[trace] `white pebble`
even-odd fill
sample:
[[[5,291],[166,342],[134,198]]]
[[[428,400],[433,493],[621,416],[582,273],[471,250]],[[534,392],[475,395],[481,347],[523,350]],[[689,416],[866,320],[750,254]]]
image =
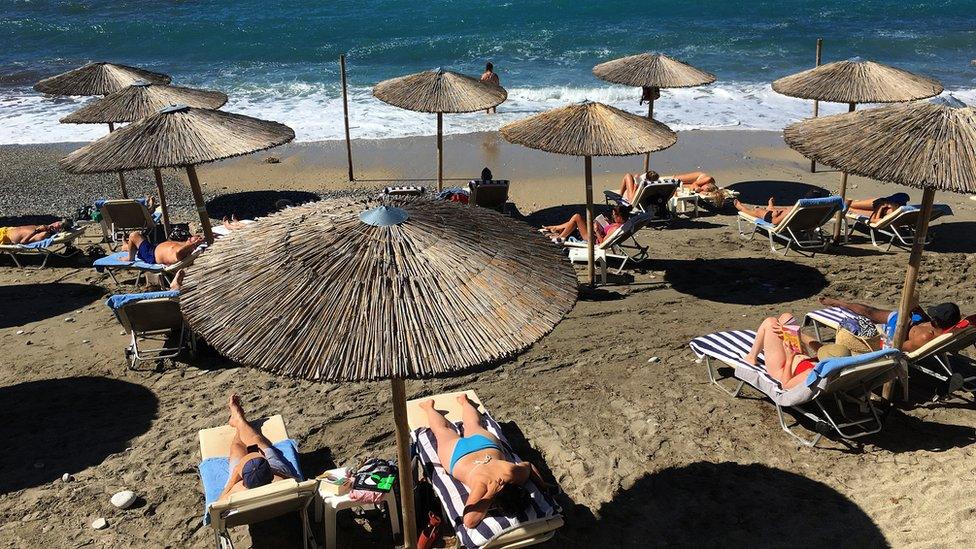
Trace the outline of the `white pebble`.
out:
[[[25,330],[19,330],[15,333],[18,335],[21,335],[25,333]]]
[[[647,362],[650,363],[655,363],[659,361],[660,361],[660,357],[654,356],[650,358],[649,358]]]
[[[136,494],[130,490],[124,490],[114,494],[111,498],[111,503],[116,507],[122,509],[126,509],[132,506],[136,500]]]
[[[69,473],[64,473],[61,478],[62,481],[66,483],[74,480],[74,477]]]
[[[76,320],[72,317],[67,317],[63,320],[66,322],[73,322]]]
[[[87,344],[91,342],[89,341],[91,340],[86,339],[82,340],[82,342],[83,344]]]
[[[91,527],[96,530],[100,530],[106,528],[108,525],[106,518],[97,518],[91,523]]]

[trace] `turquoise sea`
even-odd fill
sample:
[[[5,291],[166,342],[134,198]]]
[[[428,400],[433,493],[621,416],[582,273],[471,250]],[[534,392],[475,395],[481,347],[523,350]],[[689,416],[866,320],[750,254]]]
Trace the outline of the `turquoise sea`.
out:
[[[813,65],[815,39],[824,37],[824,61],[860,56],[936,77],[963,101],[976,101],[976,1],[753,1],[514,1],[506,2],[427,0],[298,1],[217,0],[89,1],[0,0],[0,144],[88,139],[101,135],[105,129],[57,124],[57,119],[86,101],[82,98],[54,99],[41,97],[29,88],[34,81],[91,60],[108,60],[168,72],[178,84],[221,89],[232,97],[226,109],[285,122],[296,128],[299,140],[337,139],[342,136],[337,57],[347,53],[354,136],[371,138],[430,134],[434,129],[432,118],[391,108],[370,97],[370,86],[385,78],[437,67],[479,74],[486,59],[493,62],[511,96],[496,116],[466,115],[448,117],[448,133],[493,129],[505,121],[572,101],[601,100],[639,113],[636,90],[602,83],[589,73],[594,63],[642,51],[662,51],[717,74],[718,83],[704,88],[665,91],[655,115],[675,128],[744,128],[775,129],[810,112],[809,103],[778,96],[767,85],[773,79]],[[843,107],[825,107],[828,113]]]

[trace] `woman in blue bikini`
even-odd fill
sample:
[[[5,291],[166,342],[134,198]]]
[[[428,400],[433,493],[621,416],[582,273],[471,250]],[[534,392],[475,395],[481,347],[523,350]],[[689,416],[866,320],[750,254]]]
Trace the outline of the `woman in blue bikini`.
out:
[[[459,395],[458,400],[462,407],[462,418],[465,436],[460,437],[448,420],[433,408],[434,399],[421,403],[421,407],[426,411],[430,427],[437,441],[439,462],[449,464],[448,472],[468,488],[469,496],[465,504],[463,521],[466,528],[475,528],[487,514],[496,500],[504,507],[507,502],[527,498],[527,493],[522,486],[531,479],[541,490],[549,489],[534,465],[524,461],[516,464],[506,460],[501,448],[501,442],[481,425],[481,415],[464,395]],[[521,506],[514,511],[521,512]]]

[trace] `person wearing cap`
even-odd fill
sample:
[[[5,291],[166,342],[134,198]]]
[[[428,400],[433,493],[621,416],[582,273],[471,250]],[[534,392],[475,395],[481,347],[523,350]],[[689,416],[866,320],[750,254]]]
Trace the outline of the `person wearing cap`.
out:
[[[856,214],[871,218],[870,222],[874,223],[885,217],[897,209],[906,205],[910,198],[908,194],[899,192],[885,197],[857,200],[847,200],[849,210]]]
[[[236,434],[231,446],[229,458],[229,479],[219,499],[224,500],[234,493],[291,478],[298,478],[297,474],[289,463],[277,449],[256,429],[249,424],[236,394],[231,394],[228,401],[229,415],[228,424],[235,428]]]
[[[928,308],[923,311],[921,307],[915,307],[911,313],[911,320],[907,337],[901,346],[901,351],[910,352],[916,350],[935,338],[957,325],[961,319],[961,314],[958,306],[954,303],[947,302]],[[868,318],[875,323],[884,325],[884,335],[888,342],[893,341],[898,320],[898,312],[893,310],[878,308],[863,304],[843,301],[838,299],[824,297],[819,300],[824,305],[845,308],[857,314]]]

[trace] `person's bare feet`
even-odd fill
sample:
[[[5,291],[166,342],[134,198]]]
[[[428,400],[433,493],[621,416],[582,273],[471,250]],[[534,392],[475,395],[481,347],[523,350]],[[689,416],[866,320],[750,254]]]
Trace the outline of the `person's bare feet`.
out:
[[[774,199],[773,197],[770,197],[768,201],[768,207],[772,209],[773,208],[775,208],[775,204]]]
[[[829,307],[832,306],[838,306],[842,303],[838,301],[838,300],[824,296],[819,298],[821,304]]]
[[[743,355],[742,356],[742,360],[747,363],[754,366],[757,365],[758,357],[748,353]]]
[[[426,410],[433,409],[434,405],[434,399],[429,399],[419,403],[420,408]]]
[[[740,211],[744,211],[744,207],[739,199],[733,199],[733,204],[736,209]]]
[[[228,424],[235,427],[241,424],[241,422],[246,422],[246,418],[240,403],[240,397],[235,393],[230,393],[228,400],[229,416]]]
[[[469,404],[469,401],[467,396],[466,393],[462,393],[456,397],[457,401],[462,405]]]

